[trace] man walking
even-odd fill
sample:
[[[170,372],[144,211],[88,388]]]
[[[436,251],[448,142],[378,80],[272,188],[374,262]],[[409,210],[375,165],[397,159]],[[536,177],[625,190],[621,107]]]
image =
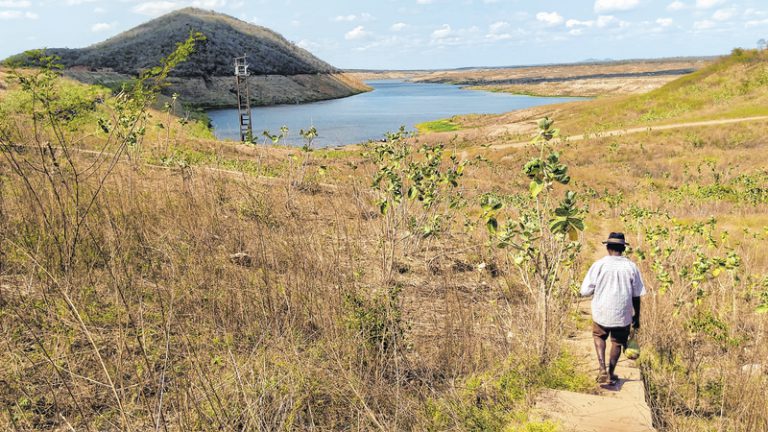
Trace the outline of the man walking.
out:
[[[638,329],[640,325],[640,299],[646,292],[637,265],[623,255],[627,245],[624,233],[610,233],[608,240],[602,243],[606,245],[608,255],[594,263],[589,270],[582,284],[580,292],[582,296],[594,295],[591,304],[593,324],[593,338],[600,368],[597,379],[598,383],[615,385],[619,380],[614,372],[622,351],[626,347],[631,327]],[[605,363],[606,343],[609,335],[612,343],[608,368]]]

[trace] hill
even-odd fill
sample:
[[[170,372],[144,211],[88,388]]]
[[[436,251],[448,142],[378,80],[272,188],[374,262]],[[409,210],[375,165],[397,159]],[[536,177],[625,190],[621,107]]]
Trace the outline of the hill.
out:
[[[545,116],[552,116],[558,119],[563,134],[571,135],[619,130],[626,128],[654,126],[732,118],[738,118],[768,115],[766,104],[768,100],[768,52],[735,50],[732,54],[719,59],[694,72],[676,79],[648,93],[606,97],[575,104],[553,105],[498,115],[476,116],[459,116],[450,120],[456,127],[466,129],[483,128],[483,133],[488,132],[485,127],[493,129],[490,133],[503,142],[526,141],[535,127],[535,120]]]
[[[176,43],[185,40],[192,31],[203,33],[208,40],[198,46],[197,52],[173,72],[169,92],[179,93],[184,101],[201,106],[232,106],[237,102],[231,93],[234,58],[247,54],[251,73],[263,78],[253,80],[252,89],[254,103],[263,105],[311,101],[344,97],[367,90],[364,84],[348,78],[339,77],[339,70],[292,43],[272,30],[251,24],[223,14],[192,8],[186,8],[160,17],[104,41],[82,49],[53,48],[46,50],[51,54],[58,56],[72,77],[85,82],[115,87],[130,77],[158,64],[159,60],[173,51]],[[8,59],[24,62],[25,56],[21,54]],[[271,80],[263,80],[269,76],[277,77]]]

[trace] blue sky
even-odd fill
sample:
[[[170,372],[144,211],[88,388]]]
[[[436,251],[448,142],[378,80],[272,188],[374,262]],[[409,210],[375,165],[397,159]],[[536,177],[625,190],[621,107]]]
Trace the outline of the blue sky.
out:
[[[337,67],[391,69],[442,68],[574,62],[590,59],[622,59],[725,54],[735,47],[754,47],[759,38],[768,38],[768,0],[404,0],[190,0],[0,0],[0,59],[34,47],[83,47],[107,38],[174,9],[191,6],[214,10],[273,29]]]

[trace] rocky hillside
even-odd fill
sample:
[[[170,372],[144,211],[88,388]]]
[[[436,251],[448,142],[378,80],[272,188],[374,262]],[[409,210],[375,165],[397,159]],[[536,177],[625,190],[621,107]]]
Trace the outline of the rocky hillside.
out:
[[[260,77],[253,80],[252,93],[255,104],[293,103],[344,97],[368,90],[365,85],[353,79],[338,76],[340,71],[269,29],[251,24],[223,14],[191,8],[187,8],[162,16],[95,45],[80,49],[53,48],[46,51],[60,57],[69,75],[82,81],[113,86],[145,69],[158,64],[159,59],[173,51],[176,43],[185,40],[192,30],[203,33],[207,40],[199,45],[196,53],[173,72],[169,92],[179,93],[184,101],[196,105],[215,107],[235,105],[236,100],[231,91],[234,58],[247,54],[251,73]],[[12,59],[24,61],[23,54]]]

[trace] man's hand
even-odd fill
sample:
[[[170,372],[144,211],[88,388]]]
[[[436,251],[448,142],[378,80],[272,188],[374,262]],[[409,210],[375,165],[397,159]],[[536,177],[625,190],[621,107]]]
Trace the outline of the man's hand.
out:
[[[639,329],[640,327],[640,323],[639,316],[635,315],[633,318],[633,322],[632,325],[633,329]]]

